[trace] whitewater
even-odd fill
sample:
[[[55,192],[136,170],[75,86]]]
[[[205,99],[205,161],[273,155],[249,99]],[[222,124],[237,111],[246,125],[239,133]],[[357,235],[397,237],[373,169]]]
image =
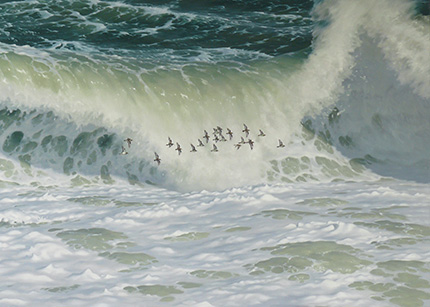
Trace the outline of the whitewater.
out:
[[[0,5],[0,306],[430,306],[430,5],[424,1],[393,0],[257,1],[165,1],[101,0],[33,1],[3,1]],[[171,137],[173,146],[165,146]]]

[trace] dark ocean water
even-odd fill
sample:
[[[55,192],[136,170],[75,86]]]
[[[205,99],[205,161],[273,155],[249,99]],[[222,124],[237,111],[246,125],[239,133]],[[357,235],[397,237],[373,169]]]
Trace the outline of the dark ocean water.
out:
[[[313,5],[313,1],[253,1],[96,1],[12,1],[2,4],[1,24],[2,30],[1,41],[7,44],[27,45],[40,49],[68,49],[74,51],[83,48],[90,48],[97,52],[116,55],[128,54],[138,57],[155,58],[163,62],[173,60],[177,57],[187,62],[202,52],[225,48],[248,52],[251,58],[260,54],[275,56],[307,48],[311,46],[313,24],[310,14]]]

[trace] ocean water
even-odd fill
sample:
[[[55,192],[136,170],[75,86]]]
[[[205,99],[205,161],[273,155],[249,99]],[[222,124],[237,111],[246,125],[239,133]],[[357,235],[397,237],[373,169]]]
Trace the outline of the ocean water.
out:
[[[327,0],[323,1],[261,0],[167,0],[155,1],[120,0],[24,1],[1,1],[0,12],[0,306],[430,306],[430,4],[426,1],[388,0]],[[166,146],[170,137],[174,146]]]

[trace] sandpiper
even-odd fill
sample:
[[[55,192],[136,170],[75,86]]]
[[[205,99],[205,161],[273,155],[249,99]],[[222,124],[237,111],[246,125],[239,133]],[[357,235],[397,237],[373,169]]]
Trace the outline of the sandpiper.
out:
[[[241,144],[239,143],[233,145],[235,146],[237,150],[241,147]]]
[[[214,141],[216,142],[220,141],[220,138],[219,140],[218,135],[214,135]]]
[[[191,151],[189,152],[197,152],[197,151],[194,145],[193,144],[189,144],[191,145]]]
[[[248,137],[250,131],[246,125],[244,124],[243,123],[244,129],[243,128],[242,132],[245,132],[245,136]]]
[[[210,138],[208,133],[205,129],[204,131],[204,135],[203,138],[206,139],[206,143],[208,143]]]
[[[259,128],[259,132],[258,136],[262,137],[266,136],[264,132],[260,129]]]
[[[231,140],[233,136],[233,132],[228,128],[227,129],[227,134],[229,135],[229,139]]]
[[[122,150],[120,154],[120,155],[124,155],[128,154],[128,153],[125,148],[126,147],[122,146]]]
[[[237,144],[241,144],[242,145],[246,143],[247,142],[245,142],[243,137],[241,137],[241,141]]]
[[[165,145],[168,146],[169,148],[172,147],[174,145],[170,137],[168,137],[168,143]]]
[[[203,143],[199,138],[198,140],[199,144],[196,146],[201,147],[205,146],[204,145]]]
[[[131,138],[127,138],[123,141],[127,142],[129,148],[130,148],[132,141],[132,139]]]
[[[160,166],[161,160],[159,156],[156,152],[154,152],[155,156],[155,157],[154,161],[157,162],[158,166],[159,164]]]
[[[251,150],[253,150],[253,147],[254,141],[250,139],[249,138],[247,142],[250,146]]]
[[[334,107],[334,108],[330,114],[329,114],[328,118],[330,122],[331,122],[336,119],[338,118],[341,113],[337,107]]]
[[[281,148],[285,147],[285,146],[281,140],[279,138],[278,140],[279,144],[278,144],[277,148]]]
[[[178,148],[174,149],[178,151],[178,155],[180,155],[182,151],[182,149],[179,144],[180,143],[176,143],[177,147]]]
[[[216,145],[214,143],[213,145],[213,150],[212,148],[211,152],[218,152],[218,149]]]

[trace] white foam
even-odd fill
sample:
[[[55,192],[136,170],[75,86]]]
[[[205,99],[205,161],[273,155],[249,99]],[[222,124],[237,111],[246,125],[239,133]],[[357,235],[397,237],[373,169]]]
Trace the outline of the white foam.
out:
[[[38,296],[38,302],[59,302],[65,298],[80,297],[76,305],[88,303],[101,304],[133,303],[144,298],[156,305],[162,297],[128,292],[122,289],[129,287],[150,286],[182,291],[170,295],[174,298],[173,305],[181,306],[191,302],[217,306],[229,302],[233,305],[278,305],[287,300],[296,305],[332,304],[357,306],[374,303],[369,297],[377,293],[358,290],[347,286],[357,281],[369,281],[373,283],[398,283],[393,278],[373,275],[369,272],[378,267],[378,263],[390,260],[423,261],[427,255],[421,253],[426,244],[419,240],[412,244],[391,246],[392,250],[377,249],[374,242],[384,242],[407,237],[413,240],[414,235],[364,226],[379,220],[354,218],[350,213],[364,213],[382,209],[401,216],[404,209],[398,205],[407,206],[408,220],[400,223],[420,223],[422,207],[429,195],[427,185],[405,184],[392,181],[382,185],[359,183],[248,186],[224,191],[181,194],[159,189],[143,189],[125,184],[112,187],[95,186],[91,188],[58,189],[50,190],[51,197],[55,198],[57,211],[44,213],[48,222],[68,213],[60,208],[70,206],[74,210],[84,210],[79,220],[62,219],[62,223],[37,224],[37,228],[25,226],[3,232],[0,242],[7,245],[0,257],[0,275],[7,275],[12,291],[0,290],[1,298],[16,299],[28,303],[33,301],[33,294]],[[326,268],[327,263],[313,256],[300,256],[311,261],[312,265],[302,270],[277,273],[263,270],[262,275],[250,275],[248,268],[273,261],[298,257],[293,254],[278,254],[273,251],[298,244],[312,244],[312,242],[327,242],[352,249],[341,250],[339,257],[344,254],[371,263],[359,265],[351,258],[352,270],[341,273]],[[64,230],[90,229],[95,227],[121,233],[121,239],[105,240],[112,247],[105,247],[99,252],[82,247],[78,250],[80,236],[72,246],[55,235]],[[108,196],[112,199],[125,200],[133,196],[135,201],[145,203],[149,200],[157,204],[145,208],[106,206],[102,207],[88,206],[68,201],[69,197],[84,195]],[[135,257],[141,253],[154,257],[157,262],[142,264],[142,271],[136,264],[125,264],[103,257],[104,251],[111,255]],[[24,193],[16,198],[29,217],[40,209],[40,201],[37,196],[29,197]],[[305,199],[335,199],[344,200],[334,206],[319,206],[306,205]],[[165,237],[177,237],[192,232],[210,233],[200,239],[184,241],[166,240]],[[268,214],[278,209],[296,213],[292,216],[278,217]],[[158,210],[172,212],[167,217],[158,214],[146,216],[145,211]],[[214,199],[212,206],[201,206],[202,200]],[[176,213],[183,207],[188,209],[186,214]],[[20,187],[32,192],[34,186]],[[128,215],[127,221],[115,218]],[[249,207],[249,200],[256,203]],[[294,278],[305,278],[296,282]],[[281,291],[287,287],[292,291]],[[57,293],[40,289],[51,289]],[[2,206],[12,206],[11,202]],[[420,276],[425,273],[417,271]]]

